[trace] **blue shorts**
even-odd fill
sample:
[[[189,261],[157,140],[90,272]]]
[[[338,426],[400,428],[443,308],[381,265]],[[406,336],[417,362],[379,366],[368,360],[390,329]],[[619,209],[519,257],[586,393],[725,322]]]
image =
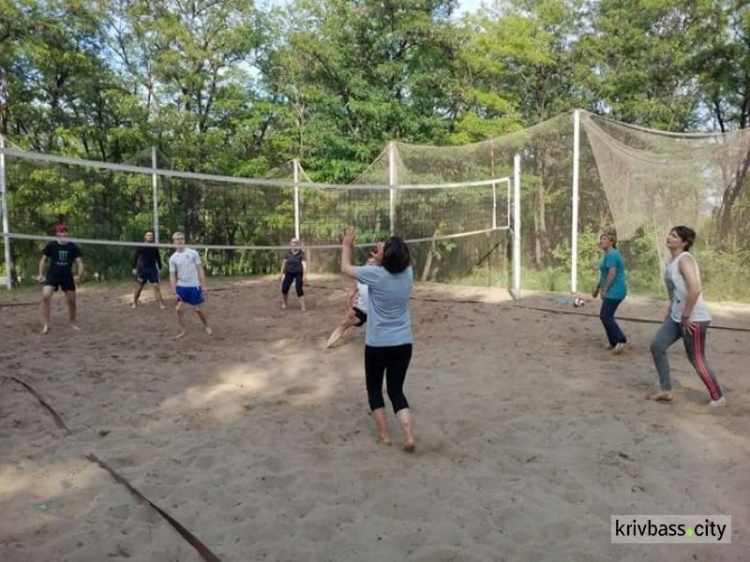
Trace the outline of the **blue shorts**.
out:
[[[151,283],[154,284],[159,284],[159,272],[157,268],[153,267],[140,267],[137,272],[137,282],[141,284]]]
[[[195,306],[202,304],[204,300],[201,287],[193,287],[177,286],[176,290],[178,301]]]

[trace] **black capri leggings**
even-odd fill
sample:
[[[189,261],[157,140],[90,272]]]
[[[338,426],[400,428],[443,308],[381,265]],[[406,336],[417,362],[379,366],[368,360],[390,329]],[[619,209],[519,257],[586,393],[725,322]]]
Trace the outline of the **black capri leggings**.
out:
[[[303,272],[295,273],[290,273],[286,272],[284,278],[282,282],[281,292],[285,295],[289,292],[292,282],[294,282],[296,291],[298,297],[304,296],[303,285]]]
[[[365,346],[365,364],[366,384],[370,409],[374,410],[385,407],[382,387],[385,373],[388,396],[396,413],[405,408],[410,407],[403,392],[403,386],[412,353],[412,343],[398,346],[382,347]]]

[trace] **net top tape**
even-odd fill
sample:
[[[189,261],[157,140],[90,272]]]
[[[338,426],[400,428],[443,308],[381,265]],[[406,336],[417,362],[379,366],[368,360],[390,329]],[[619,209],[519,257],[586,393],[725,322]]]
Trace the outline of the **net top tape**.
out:
[[[185,246],[194,249],[219,250],[287,250],[290,245],[215,245],[195,243],[189,243]],[[498,226],[500,227],[454,234],[438,235],[422,238],[406,239],[405,243],[420,243],[460,238],[493,232],[510,230],[509,226]],[[114,240],[107,240],[71,237],[69,236],[64,239],[73,243],[128,247],[136,248],[148,244],[142,241],[137,242]],[[0,238],[46,242],[59,241],[59,237],[51,236],[43,236],[13,233],[0,234]],[[335,244],[307,245],[303,243],[302,249],[341,249],[341,244]],[[149,247],[153,247],[169,249],[174,249],[174,245],[170,243],[148,243]],[[354,245],[359,248],[374,247],[377,242],[373,241]]]
[[[291,188],[298,187],[324,189],[355,190],[416,190],[439,189],[455,189],[486,186],[503,182],[510,182],[512,178],[504,177],[468,182],[458,182],[435,184],[339,184],[312,182],[299,182],[258,178],[246,178],[170,170],[73,158],[57,155],[39,153],[27,151],[0,148],[0,153],[14,158],[75,166],[87,167],[120,172],[127,172],[146,175],[154,175],[191,180],[244,185],[260,187]]]

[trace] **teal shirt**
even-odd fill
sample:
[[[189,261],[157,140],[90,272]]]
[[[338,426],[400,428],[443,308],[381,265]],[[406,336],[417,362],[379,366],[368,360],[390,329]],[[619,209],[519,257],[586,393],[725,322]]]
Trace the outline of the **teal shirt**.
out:
[[[606,294],[606,299],[623,300],[627,293],[627,285],[625,277],[625,265],[622,256],[618,250],[613,248],[607,252],[600,262],[600,290],[604,288],[610,267],[615,267],[617,271],[615,278]]]

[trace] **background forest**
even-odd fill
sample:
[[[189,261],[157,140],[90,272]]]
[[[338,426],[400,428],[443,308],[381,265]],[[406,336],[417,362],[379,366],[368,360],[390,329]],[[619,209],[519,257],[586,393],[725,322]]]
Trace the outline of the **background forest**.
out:
[[[9,147],[95,160],[151,166],[151,147],[155,147],[161,168],[251,178],[280,173],[295,158],[312,181],[346,183],[356,180],[380,156],[389,141],[420,145],[459,146],[503,136],[561,115],[569,136],[572,107],[628,123],[675,132],[746,129],[750,115],[750,7],[745,0],[517,0],[490,2],[472,14],[458,16],[456,0],[293,0],[284,6],[241,0],[0,0],[0,129]],[[150,179],[92,171],[69,169],[7,159],[13,232],[47,235],[60,215],[70,222],[75,235],[137,241],[150,224]],[[287,192],[164,181],[161,186],[162,243],[174,228],[185,229],[192,241],[208,244],[277,244],[267,234],[294,226]],[[523,243],[524,287],[551,290],[568,289],[570,246],[570,145],[549,142],[545,157],[524,164]],[[726,188],[709,221],[701,225],[700,261],[711,298],[750,299],[745,275],[750,247],[746,172]],[[414,247],[421,279],[505,285],[509,269],[505,232]],[[596,180],[596,164],[584,154],[581,165],[579,284],[584,291],[596,276],[596,232],[611,225],[611,213]],[[634,292],[659,293],[659,253],[644,235],[622,244]],[[256,274],[279,270],[275,252],[211,252],[207,259],[213,274]],[[108,247],[86,247],[90,271],[110,278],[128,275],[131,251]],[[13,241],[13,260],[19,273],[28,277],[38,262],[40,243]],[[318,251],[316,269],[328,269],[334,253]],[[563,171],[558,179],[545,163],[553,159]],[[498,166],[510,172],[511,154]]]

